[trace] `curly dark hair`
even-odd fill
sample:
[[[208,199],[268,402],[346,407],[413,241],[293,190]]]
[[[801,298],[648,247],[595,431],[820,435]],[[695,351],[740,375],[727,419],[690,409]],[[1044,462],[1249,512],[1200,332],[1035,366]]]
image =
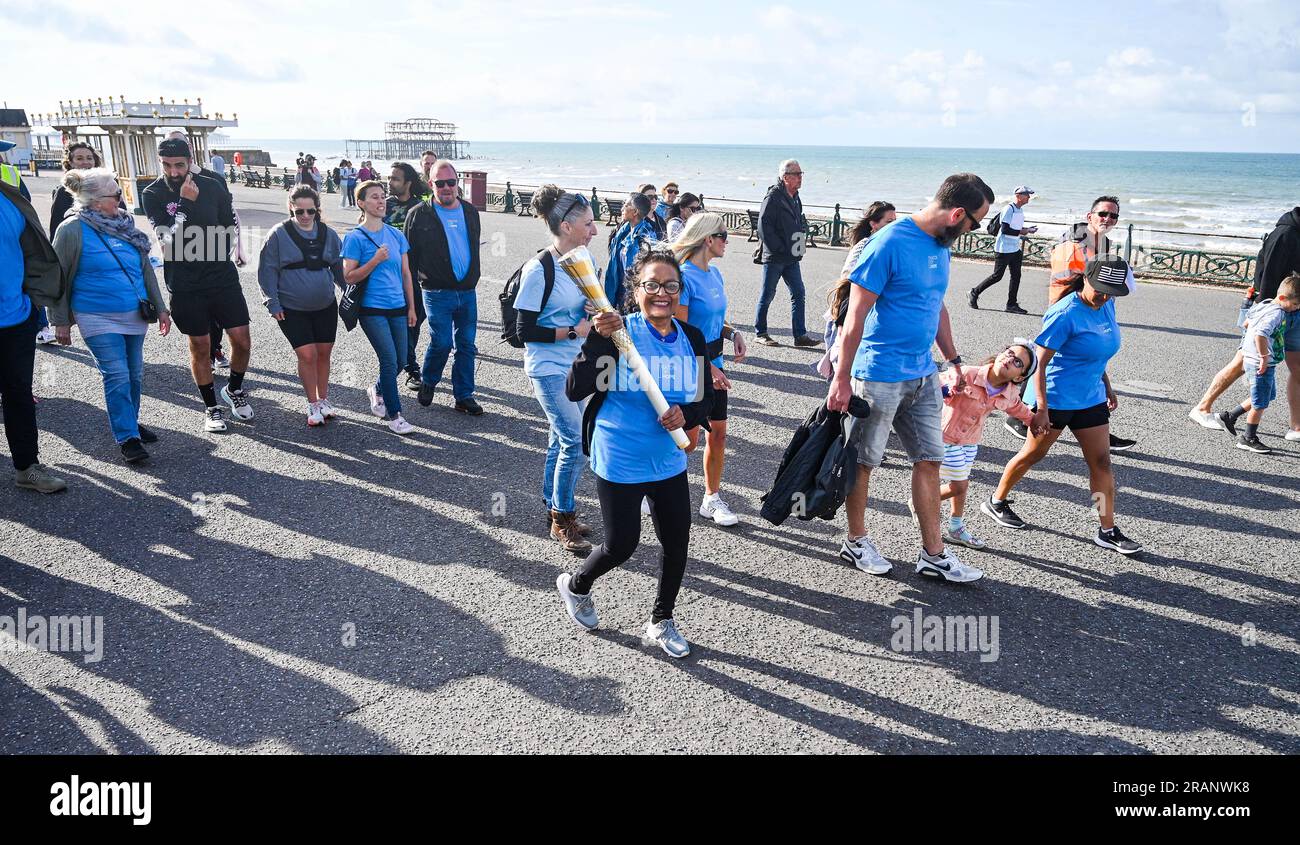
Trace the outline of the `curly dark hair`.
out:
[[[398,162],[392,163],[392,167],[401,171],[405,179],[410,185],[410,196],[415,197],[420,197],[430,192],[431,188],[425,184],[420,175],[413,166],[406,162]]]
[[[681,267],[674,254],[669,248],[657,246],[646,246],[638,254],[626,277],[625,310],[629,313],[639,310],[635,300],[635,289],[639,287],[642,274],[651,264],[662,264],[672,267],[679,283],[683,281]]]
[[[88,143],[84,142],[75,142],[65,147],[61,164],[63,171],[69,171],[74,169],[71,158],[73,153],[79,149],[86,149],[92,152],[94,160],[94,167],[103,167],[102,158],[98,150]]]

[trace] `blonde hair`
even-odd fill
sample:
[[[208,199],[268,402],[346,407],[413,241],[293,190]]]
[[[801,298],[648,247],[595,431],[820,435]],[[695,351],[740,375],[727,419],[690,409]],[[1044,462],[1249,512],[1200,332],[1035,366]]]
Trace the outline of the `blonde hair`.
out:
[[[726,229],[721,215],[711,212],[699,212],[691,216],[676,241],[672,245],[672,250],[679,263],[683,263],[691,259],[694,254],[704,247],[706,239]]]
[[[89,206],[98,200],[120,189],[115,171],[100,167],[80,170],[75,169],[67,171],[63,174],[62,183],[65,189],[73,196],[75,205],[79,208]]]

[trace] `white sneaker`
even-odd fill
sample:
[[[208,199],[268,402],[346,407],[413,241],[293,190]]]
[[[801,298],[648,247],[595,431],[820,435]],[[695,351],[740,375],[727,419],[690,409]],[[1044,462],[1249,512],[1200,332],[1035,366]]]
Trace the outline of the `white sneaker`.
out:
[[[337,409],[326,399],[321,399],[316,403],[322,415],[326,419],[332,419],[337,417]]]
[[[1203,427],[1209,429],[1222,430],[1223,426],[1218,419],[1213,413],[1203,412],[1196,408],[1192,408],[1188,413],[1189,418]]]
[[[387,416],[387,412],[385,403],[382,397],[377,392],[374,386],[367,387],[367,394],[370,404],[370,412],[375,416],[383,418]]]
[[[978,568],[961,563],[946,547],[939,558],[931,558],[923,551],[918,554],[916,573],[936,577],[941,577],[949,581],[963,583],[976,581],[983,577],[984,572]]]
[[[676,628],[674,620],[670,618],[657,623],[648,622],[644,634],[644,640],[649,644],[657,644],[671,657],[679,659],[686,657],[691,651],[688,643]]]
[[[886,560],[866,536],[854,539],[847,539],[842,543],[839,558],[868,574],[883,575],[891,571],[893,565]]]
[[[224,419],[224,413],[220,407],[214,406],[206,408],[204,426],[204,430],[211,433],[216,432],[224,432],[228,430],[227,424]]]
[[[590,594],[580,595],[572,593],[569,588],[571,577],[570,573],[561,573],[556,579],[556,586],[564,603],[566,612],[573,622],[582,628],[589,631],[597,628],[599,623],[598,617]]]
[[[254,412],[247,400],[244,390],[231,391],[226,384],[220,391],[220,398],[230,406],[232,414],[241,421],[251,420],[254,416]]]
[[[399,414],[392,419],[386,422],[390,430],[399,435],[408,435],[414,432],[414,427],[410,424]]]
[[[320,407],[319,403],[309,403],[307,410],[307,425],[310,427],[316,427],[324,425],[325,419]]]
[[[643,497],[641,504],[641,514],[647,516],[651,515],[651,509],[650,504],[648,498]]]
[[[734,526],[738,523],[738,519],[718,494],[712,494],[704,497],[698,513],[703,517],[712,519],[716,524],[726,527]]]
[[[46,345],[55,343],[57,339],[53,326],[46,326],[38,331],[35,338],[36,344]]]
[[[1300,441],[1300,431],[1294,430],[1288,430],[1283,438],[1287,441]]]

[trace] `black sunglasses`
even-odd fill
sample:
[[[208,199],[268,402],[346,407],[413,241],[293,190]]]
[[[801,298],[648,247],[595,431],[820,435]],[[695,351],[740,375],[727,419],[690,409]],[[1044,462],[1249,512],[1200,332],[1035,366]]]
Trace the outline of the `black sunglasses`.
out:
[[[1118,220],[1120,214],[1106,211],[1094,211],[1092,213],[1104,219]]]
[[[434,180],[433,183],[436,187],[441,188],[450,187],[456,185],[458,180],[454,178],[450,179],[444,179]]]
[[[313,208],[301,209],[303,208],[295,208],[292,213],[295,216],[314,216],[318,213],[317,209]]]
[[[978,218],[967,209],[963,208],[963,211],[966,217],[970,220],[973,225],[970,231],[976,231],[982,226],[982,220]]]
[[[728,239],[728,232],[722,230],[722,232],[713,233],[712,237],[719,239],[725,243]]]

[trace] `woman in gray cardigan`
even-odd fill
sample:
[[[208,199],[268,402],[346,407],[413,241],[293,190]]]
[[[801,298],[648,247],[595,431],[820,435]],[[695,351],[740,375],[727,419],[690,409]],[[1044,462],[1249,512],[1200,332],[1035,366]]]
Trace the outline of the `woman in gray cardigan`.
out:
[[[298,185],[289,196],[288,209],[291,217],[272,230],[260,253],[258,280],[264,295],[264,303],[295,351],[299,376],[307,399],[307,425],[315,428],[336,415],[336,410],[328,401],[330,362],[338,320],[334,289],[343,286],[342,243],[338,235],[321,220],[319,194],[310,186]]]
[[[71,327],[75,322],[103,377],[106,406],[112,433],[126,461],[132,464],[149,457],[142,444],[155,442],[158,436],[138,422],[142,389],[144,339],[149,322],[157,322],[162,336],[169,333],[172,322],[149,259],[150,237],[135,227],[133,216],[121,207],[122,194],[113,171],[103,168],[67,171],[62,184],[73,197],[75,214],[65,218],[56,231],[53,245],[68,281],[62,297],[48,311],[59,344],[71,344]]]

